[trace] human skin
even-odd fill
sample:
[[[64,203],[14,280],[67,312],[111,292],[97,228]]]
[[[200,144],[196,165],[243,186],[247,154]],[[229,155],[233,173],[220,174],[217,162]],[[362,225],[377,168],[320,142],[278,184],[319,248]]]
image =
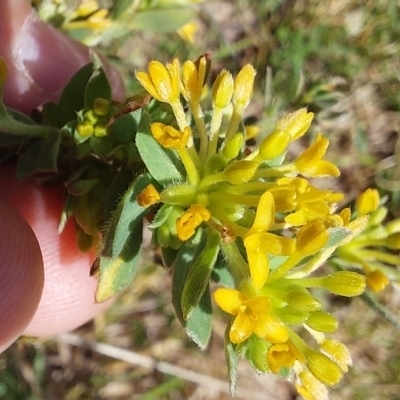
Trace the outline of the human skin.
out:
[[[22,182],[15,179],[15,165],[0,166],[0,353],[21,335],[46,336],[71,330],[81,325],[106,308],[110,303],[95,304],[94,297],[96,279],[89,276],[89,270],[95,258],[95,252],[81,253],[76,246],[74,223],[70,220],[62,233],[57,232],[65,192],[63,188],[39,186],[33,179]],[[90,61],[89,48],[68,38],[57,30],[39,21],[28,0],[2,0],[0,6],[0,54],[5,60],[8,70],[3,99],[7,106],[29,114],[34,108],[47,101],[57,101],[66,83],[79,68]],[[114,100],[122,100],[124,93],[122,80],[116,71],[107,65],[105,69],[111,82]]]

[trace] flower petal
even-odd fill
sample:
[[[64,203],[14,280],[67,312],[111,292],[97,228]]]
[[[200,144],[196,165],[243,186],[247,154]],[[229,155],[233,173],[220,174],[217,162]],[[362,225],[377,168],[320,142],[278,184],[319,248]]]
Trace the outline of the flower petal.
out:
[[[241,305],[247,298],[244,294],[236,290],[232,289],[222,288],[218,288],[214,293],[214,298],[218,306],[224,311],[228,313],[233,315],[237,315],[239,311],[239,308]]]
[[[253,332],[253,324],[249,317],[245,313],[239,312],[234,321],[232,325],[230,330],[229,335],[231,342],[236,344],[241,343],[247,339]]]

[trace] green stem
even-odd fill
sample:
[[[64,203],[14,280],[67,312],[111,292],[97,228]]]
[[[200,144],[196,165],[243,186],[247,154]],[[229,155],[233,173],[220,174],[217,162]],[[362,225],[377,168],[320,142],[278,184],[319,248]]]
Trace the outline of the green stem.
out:
[[[230,185],[228,189],[229,193],[241,194],[253,192],[260,192],[260,194],[262,194],[273,186],[277,184],[269,182],[262,182],[258,181],[256,182],[248,182],[241,184],[231,186]]]
[[[208,144],[208,137],[205,125],[204,118],[202,110],[198,101],[195,103],[189,103],[191,110],[197,129],[199,136],[200,142],[199,157],[202,164],[203,165],[206,159],[207,148]]]
[[[363,251],[359,251],[359,255],[361,258],[374,259],[385,262],[392,265],[396,265],[400,263],[400,257],[396,256],[397,255],[387,254],[379,251],[373,250],[361,250]]]
[[[197,186],[199,182],[199,174],[195,164],[189,153],[187,149],[179,149],[178,152],[182,162],[186,170],[188,178],[189,183],[195,186]]]
[[[291,255],[277,268],[272,272],[271,273],[268,278],[268,283],[275,281],[283,276],[289,271],[293,268],[303,259],[304,255],[298,251],[296,251]]]
[[[226,135],[226,137],[225,141],[227,142],[237,133],[239,125],[241,121],[242,113],[241,113],[234,109],[230,122]]]
[[[209,158],[215,154],[216,154],[217,148],[218,139],[220,126],[221,126],[222,116],[223,114],[222,109],[216,108],[214,108],[213,111],[210,130],[210,141],[207,154],[207,158]]]
[[[178,126],[181,131],[184,131],[185,127],[189,126],[187,121],[186,119],[186,115],[184,111],[183,107],[179,100],[171,104],[172,109],[176,119]]]
[[[223,192],[219,192],[218,191],[210,193],[209,198],[216,202],[220,202],[236,204],[245,205],[252,207],[257,207],[259,203],[260,196],[254,195],[239,195]]]
[[[228,243],[221,243],[221,249],[227,261],[229,268],[234,280],[236,288],[239,287],[242,282],[250,277],[249,268],[247,262],[243,258],[235,242],[227,244]]]
[[[201,191],[205,191],[211,186],[218,183],[226,181],[226,179],[224,171],[215,174],[209,175],[203,178],[200,183],[199,188]]]
[[[400,332],[400,322],[393,313],[380,303],[376,298],[376,297],[371,294],[367,292],[364,292],[361,296],[362,300],[367,304],[380,316],[385,320],[394,326],[396,330]]]

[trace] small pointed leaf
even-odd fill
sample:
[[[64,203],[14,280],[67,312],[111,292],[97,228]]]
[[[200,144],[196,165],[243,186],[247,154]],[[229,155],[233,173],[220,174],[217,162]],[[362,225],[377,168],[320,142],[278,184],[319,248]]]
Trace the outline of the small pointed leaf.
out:
[[[182,295],[181,302],[183,317],[186,321],[198,305],[200,300],[204,293],[209,283],[210,277],[220,249],[220,236],[218,232],[213,230],[208,234],[206,245],[191,267],[185,283]]]

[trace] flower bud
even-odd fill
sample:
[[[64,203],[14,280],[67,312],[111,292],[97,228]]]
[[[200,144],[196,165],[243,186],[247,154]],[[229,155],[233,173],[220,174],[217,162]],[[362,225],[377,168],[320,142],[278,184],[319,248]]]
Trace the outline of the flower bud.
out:
[[[181,184],[180,185],[176,185],[168,187],[161,192],[160,196],[162,203],[177,205],[186,206],[190,204],[195,202],[196,196],[196,189],[193,185]]]
[[[279,120],[276,124],[275,129],[284,130],[289,137],[291,141],[295,140],[303,136],[310,126],[314,115],[313,113],[309,112],[304,108],[302,108],[294,112],[288,114]]]
[[[96,125],[94,129],[94,136],[99,137],[103,137],[107,135],[108,131],[106,126],[104,125]]]
[[[235,80],[234,85],[234,89],[232,98],[235,109],[241,112],[246,108],[250,101],[253,94],[253,89],[254,79],[256,72],[251,64],[247,64],[240,70]]]
[[[329,396],[328,391],[325,385],[319,380],[308,370],[304,369],[297,375],[298,381],[296,384],[296,388],[300,395],[306,400],[328,400]]]
[[[376,210],[378,208],[379,204],[379,192],[375,189],[369,188],[358,196],[356,200],[356,205],[358,212],[360,216],[363,215],[369,214]]]
[[[226,143],[224,147],[222,152],[223,156],[228,162],[237,157],[242,147],[244,139],[242,134],[241,133],[237,133]]]
[[[387,239],[386,244],[389,249],[394,250],[399,250],[400,248],[400,232],[396,232],[388,236]]]
[[[319,332],[330,333],[335,332],[338,327],[338,323],[337,319],[330,314],[324,311],[319,310],[310,314],[309,318],[307,319],[306,324],[311,328]]]
[[[231,100],[234,88],[234,83],[232,75],[227,71],[223,69],[217,77],[213,85],[212,96],[213,102],[213,106],[220,109],[227,107]]]
[[[224,173],[226,181],[230,183],[235,185],[248,182],[252,178],[258,167],[259,163],[254,161],[248,160],[242,160],[231,163],[225,170]]]
[[[312,220],[302,227],[299,231],[297,235],[297,248],[302,254],[307,255],[311,255],[316,253],[320,250],[325,246],[329,239],[329,234],[324,221],[322,220]]]
[[[97,98],[94,100],[93,109],[94,113],[99,116],[104,116],[108,114],[110,104],[108,100],[103,98]]]
[[[355,272],[349,271],[339,271],[327,276],[322,279],[322,286],[329,291],[335,294],[348,297],[353,297],[362,294],[365,289],[366,285],[366,280],[365,276]]]
[[[85,137],[90,136],[92,135],[94,131],[94,127],[93,126],[89,121],[86,121],[78,124],[76,128],[80,136],[84,136]]]
[[[390,282],[390,281],[382,272],[378,270],[374,270],[366,275],[366,283],[368,287],[368,288],[377,293],[385,289],[385,288]]]
[[[273,159],[277,157],[283,153],[286,149],[290,142],[290,136],[283,130],[276,129],[260,143],[259,150],[260,154],[264,160],[268,160]]]
[[[387,223],[385,228],[386,228],[387,233],[390,234],[400,232],[400,219],[396,219]]]
[[[269,367],[274,374],[278,374],[281,368],[285,367],[289,368],[292,367],[296,359],[295,354],[293,350],[289,344],[289,342],[285,342],[287,343],[283,343],[273,344],[269,349],[267,355],[267,362]]]
[[[158,192],[152,184],[149,184],[137,197],[137,201],[140,206],[144,207],[148,207],[160,201],[160,196]]]
[[[307,365],[310,371],[317,379],[323,383],[328,386],[332,386],[337,384],[341,380],[343,373],[340,367],[334,362],[325,355],[317,351],[313,351],[307,358]]]
[[[382,224],[388,213],[388,212],[387,208],[383,207],[379,207],[376,211],[371,214],[369,219],[368,222],[368,226],[376,226]]]
[[[83,115],[85,120],[90,122],[93,126],[94,125],[98,122],[98,116],[96,116],[93,110],[87,110]]]
[[[320,344],[320,349],[339,365],[343,372],[348,372],[348,366],[352,366],[352,361],[351,356],[346,346],[342,343],[336,340],[332,339],[326,339]]]
[[[289,306],[304,312],[310,312],[318,310],[321,308],[321,304],[318,300],[311,296],[307,289],[300,286],[295,286],[294,288],[290,289],[287,295],[287,302]]]

